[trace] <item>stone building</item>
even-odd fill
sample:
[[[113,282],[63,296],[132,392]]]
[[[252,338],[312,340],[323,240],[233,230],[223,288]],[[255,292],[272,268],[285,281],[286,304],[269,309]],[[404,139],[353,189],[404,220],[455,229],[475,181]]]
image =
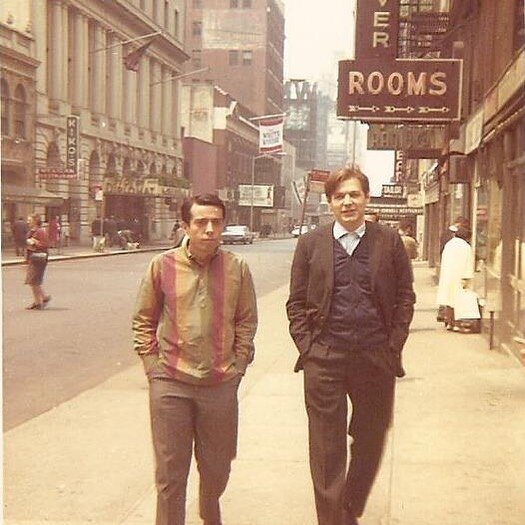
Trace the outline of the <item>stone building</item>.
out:
[[[124,220],[138,220],[145,238],[165,237],[171,229],[177,203],[189,185],[184,179],[179,114],[179,82],[175,77],[183,73],[183,64],[188,58],[183,49],[184,0],[111,2],[100,0],[33,0],[30,5],[31,37],[34,51],[31,58],[37,63],[34,88],[35,95],[32,173],[26,179],[27,185],[47,190],[62,200],[35,207],[47,217],[58,215],[68,223],[72,239],[88,240],[92,220],[101,214],[118,216]],[[66,124],[74,120],[79,135],[68,142]],[[151,40],[150,44],[130,57],[131,53]]]

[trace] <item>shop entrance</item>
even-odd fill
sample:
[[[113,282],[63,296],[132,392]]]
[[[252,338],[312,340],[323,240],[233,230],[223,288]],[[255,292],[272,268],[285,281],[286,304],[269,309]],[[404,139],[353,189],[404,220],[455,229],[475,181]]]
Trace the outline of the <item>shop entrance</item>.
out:
[[[112,217],[116,220],[118,229],[129,229],[135,231],[139,231],[143,241],[149,240],[149,229],[148,225],[149,219],[147,213],[146,200],[143,196],[127,195],[119,195],[105,194],[105,217]]]

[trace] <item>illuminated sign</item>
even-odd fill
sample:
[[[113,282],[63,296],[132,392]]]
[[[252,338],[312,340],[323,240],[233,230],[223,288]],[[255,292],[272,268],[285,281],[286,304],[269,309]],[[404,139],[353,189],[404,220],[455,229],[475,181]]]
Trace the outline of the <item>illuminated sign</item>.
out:
[[[388,62],[378,59],[340,60],[339,65],[337,115],[340,118],[370,122],[444,122],[460,120],[460,102],[462,61],[454,59],[399,59]]]

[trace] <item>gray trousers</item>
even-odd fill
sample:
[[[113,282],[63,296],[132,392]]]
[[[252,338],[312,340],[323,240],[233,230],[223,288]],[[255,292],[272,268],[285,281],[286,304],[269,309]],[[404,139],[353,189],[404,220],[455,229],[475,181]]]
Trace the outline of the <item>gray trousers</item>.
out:
[[[314,487],[316,507],[319,525],[344,525],[352,522],[347,514],[346,507],[351,506],[353,515],[359,517],[363,512],[375,478],[379,468],[386,436],[392,420],[395,378],[359,355],[347,350],[338,350],[314,343],[304,363],[305,400],[309,423],[309,438],[310,468]],[[348,434],[352,435],[351,459],[347,470]],[[347,420],[347,398],[352,402],[352,416],[349,426]]]
[[[236,455],[238,419],[238,406],[237,393],[240,377],[215,386],[200,386],[184,383],[167,377],[151,377],[150,382],[150,403],[151,425],[156,464],[157,508],[156,525],[184,525],[187,480],[194,448],[200,480],[199,489],[199,504],[200,516],[207,525],[220,525],[221,521],[219,499],[226,487],[229,478],[231,462]]]

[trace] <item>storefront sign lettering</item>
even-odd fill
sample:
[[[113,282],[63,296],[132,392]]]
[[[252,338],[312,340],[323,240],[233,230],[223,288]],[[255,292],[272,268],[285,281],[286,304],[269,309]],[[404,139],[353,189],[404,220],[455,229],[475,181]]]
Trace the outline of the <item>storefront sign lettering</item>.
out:
[[[74,170],[75,174],[77,173],[79,153],[79,116],[72,115],[67,117],[66,128],[66,168],[69,170]]]
[[[356,34],[356,56],[359,58],[395,58],[397,53],[397,48],[399,21],[399,0],[357,0],[357,7]]]
[[[453,59],[434,59],[417,60],[400,59],[386,62],[376,59],[339,61],[339,69],[337,117],[368,122],[408,122],[412,121],[427,122],[459,120],[460,116],[460,85],[462,61]]]

